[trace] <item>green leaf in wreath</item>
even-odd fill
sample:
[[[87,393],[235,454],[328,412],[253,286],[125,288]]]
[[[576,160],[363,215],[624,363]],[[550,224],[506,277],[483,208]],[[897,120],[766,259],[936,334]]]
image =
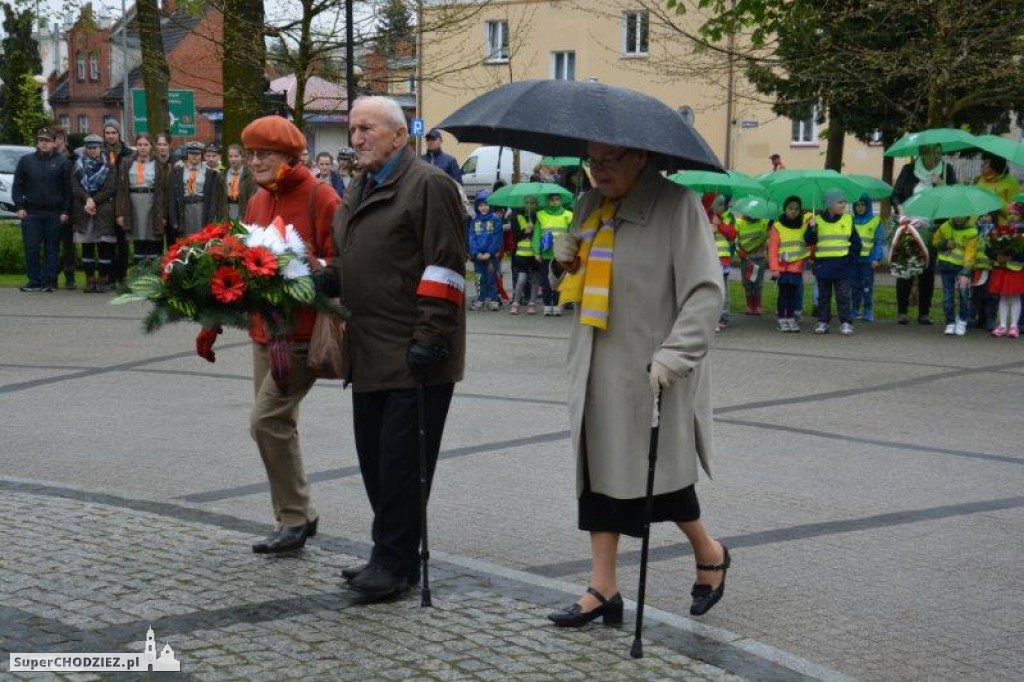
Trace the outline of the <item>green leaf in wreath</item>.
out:
[[[290,280],[285,283],[284,288],[285,292],[292,298],[300,304],[311,305],[315,299],[315,288],[311,277],[301,277],[294,280]]]

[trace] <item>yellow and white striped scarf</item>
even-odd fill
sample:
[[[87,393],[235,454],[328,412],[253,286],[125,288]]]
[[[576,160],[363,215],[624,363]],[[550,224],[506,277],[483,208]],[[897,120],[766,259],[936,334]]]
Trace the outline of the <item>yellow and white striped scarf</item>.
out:
[[[580,246],[579,250],[580,268],[574,273],[566,275],[559,284],[560,303],[580,303],[580,323],[604,330],[608,329],[614,245],[614,218],[620,203],[603,199],[599,209],[592,211],[579,232]]]

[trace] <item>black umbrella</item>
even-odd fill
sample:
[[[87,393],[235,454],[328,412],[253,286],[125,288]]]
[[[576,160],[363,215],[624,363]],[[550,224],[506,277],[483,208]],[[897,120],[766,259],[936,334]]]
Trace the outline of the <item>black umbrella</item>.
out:
[[[506,146],[552,156],[586,156],[589,141],[650,151],[656,166],[663,170],[698,169],[722,171],[722,165],[703,138],[685,121],[680,113],[653,97],[637,92],[600,83],[559,80],[530,80],[512,83],[477,97],[441,122],[439,127],[452,134],[460,141]]]

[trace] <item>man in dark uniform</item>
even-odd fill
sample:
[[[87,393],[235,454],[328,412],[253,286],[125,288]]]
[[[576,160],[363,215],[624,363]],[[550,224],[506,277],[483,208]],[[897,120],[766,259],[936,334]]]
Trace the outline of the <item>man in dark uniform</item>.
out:
[[[345,377],[352,383],[354,430],[361,473],[374,516],[372,530],[373,548],[369,564],[342,572],[365,601],[383,600],[402,592],[420,579],[417,552],[421,536],[418,427],[418,387],[423,387],[427,448],[427,482],[431,482],[455,381],[462,379],[465,349],[464,265],[466,260],[465,235],[458,185],[438,169],[420,161],[409,146],[404,114],[393,98],[362,97],[353,104],[350,122],[351,140],[364,172],[353,181],[335,221],[335,277],[340,280],[341,302],[351,310],[354,320],[347,333]]]
[[[55,134],[49,127],[38,130],[36,152],[23,156],[16,166],[12,187],[12,201],[21,224],[28,282],[19,289],[24,292],[52,292],[56,286],[60,234],[61,226],[70,221],[71,207],[70,162],[62,155],[55,152]],[[43,256],[42,267],[39,259]]]
[[[124,159],[131,156],[134,151],[122,142],[120,124],[113,120],[107,120],[103,126],[104,156],[115,175],[119,173]],[[117,242],[111,272],[111,284],[123,283],[127,275],[129,256],[129,246],[122,226],[114,225]]]

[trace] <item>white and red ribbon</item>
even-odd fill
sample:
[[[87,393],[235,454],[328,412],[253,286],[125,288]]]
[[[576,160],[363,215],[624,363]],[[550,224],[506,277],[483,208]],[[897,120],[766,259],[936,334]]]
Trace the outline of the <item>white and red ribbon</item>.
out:
[[[465,286],[465,278],[454,270],[434,265],[429,265],[424,272],[416,292],[418,296],[436,298],[449,301],[460,306],[464,302]]]

